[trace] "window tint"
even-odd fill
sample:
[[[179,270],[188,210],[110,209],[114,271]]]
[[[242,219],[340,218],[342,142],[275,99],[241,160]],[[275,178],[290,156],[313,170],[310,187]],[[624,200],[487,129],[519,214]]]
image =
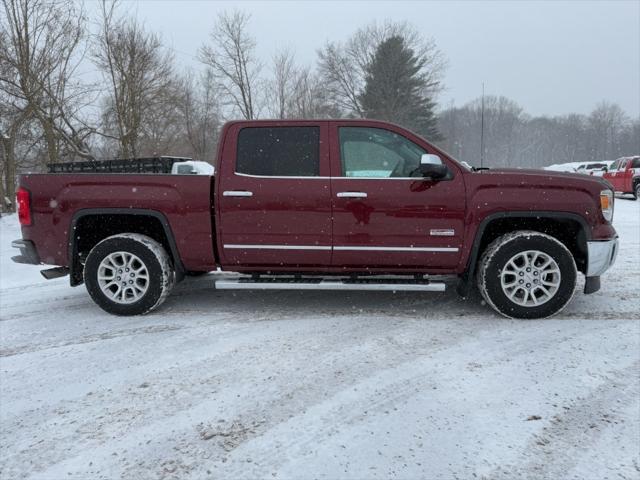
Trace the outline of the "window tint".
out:
[[[241,130],[238,136],[236,171],[244,174],[268,176],[319,176],[319,127],[248,127]]]
[[[378,128],[360,127],[340,127],[339,133],[342,167],[342,175],[348,177],[363,177],[386,178],[419,176],[420,158],[426,151],[411,141],[400,135],[390,131]]]
[[[640,157],[637,157],[632,160],[631,168],[640,168]]]

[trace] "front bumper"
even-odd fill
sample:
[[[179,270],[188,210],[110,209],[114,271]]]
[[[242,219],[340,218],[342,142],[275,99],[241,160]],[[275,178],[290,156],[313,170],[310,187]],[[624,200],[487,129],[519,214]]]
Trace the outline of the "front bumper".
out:
[[[33,264],[37,265],[41,264],[37,251],[33,242],[29,240],[16,240],[12,242],[11,247],[20,249],[20,255],[12,257],[12,261],[16,263],[27,264]]]
[[[594,277],[599,276],[611,267],[615,261],[618,251],[618,238],[604,241],[593,241],[587,242],[588,258],[585,277]]]

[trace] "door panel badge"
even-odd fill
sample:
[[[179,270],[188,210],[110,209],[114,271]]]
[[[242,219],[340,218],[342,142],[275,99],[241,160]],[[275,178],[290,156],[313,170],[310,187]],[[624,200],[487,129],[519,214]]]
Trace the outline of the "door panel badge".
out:
[[[430,236],[454,236],[455,234],[455,230],[453,229],[431,229],[430,232]]]

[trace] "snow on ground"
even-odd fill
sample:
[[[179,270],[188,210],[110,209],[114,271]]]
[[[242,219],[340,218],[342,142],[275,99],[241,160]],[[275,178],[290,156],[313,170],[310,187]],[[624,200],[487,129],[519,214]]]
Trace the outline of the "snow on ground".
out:
[[[10,241],[20,236],[15,217],[0,219],[0,478],[215,478],[553,478],[640,478],[640,202],[617,199],[614,223],[622,239],[617,265],[603,277],[603,290],[587,297],[579,293],[558,318],[526,321],[503,319],[481,304],[477,296],[464,302],[451,289],[444,293],[232,292],[212,290],[212,275],[182,282],[161,309],[145,317],[119,318],[103,313],[90,300],[83,287],[69,288],[66,279],[43,281],[36,267],[12,265]]]

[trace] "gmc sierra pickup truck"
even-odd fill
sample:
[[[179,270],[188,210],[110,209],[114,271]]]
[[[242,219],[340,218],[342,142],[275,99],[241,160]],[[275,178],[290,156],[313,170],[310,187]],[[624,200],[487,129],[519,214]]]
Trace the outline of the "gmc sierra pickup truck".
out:
[[[80,172],[20,175],[17,199],[23,238],[13,243],[21,252],[14,261],[58,266],[42,272],[48,278],[69,274],[72,287],[84,283],[91,297],[105,311],[119,315],[143,314],[159,306],[184,275],[213,271],[233,272],[237,275],[216,275],[216,289],[300,289],[441,291],[457,277],[457,291],[465,297],[475,284],[488,304],[503,315],[518,318],[543,318],[557,313],[572,299],[579,271],[586,276],[584,294],[600,289],[600,276],[615,260],[618,237],[611,223],[615,206],[611,185],[597,177],[519,169],[481,170],[465,166],[422,138],[398,126],[384,122],[364,120],[299,121],[234,121],[223,126],[213,175],[180,175],[157,173],[108,173],[108,167],[67,169]]]

